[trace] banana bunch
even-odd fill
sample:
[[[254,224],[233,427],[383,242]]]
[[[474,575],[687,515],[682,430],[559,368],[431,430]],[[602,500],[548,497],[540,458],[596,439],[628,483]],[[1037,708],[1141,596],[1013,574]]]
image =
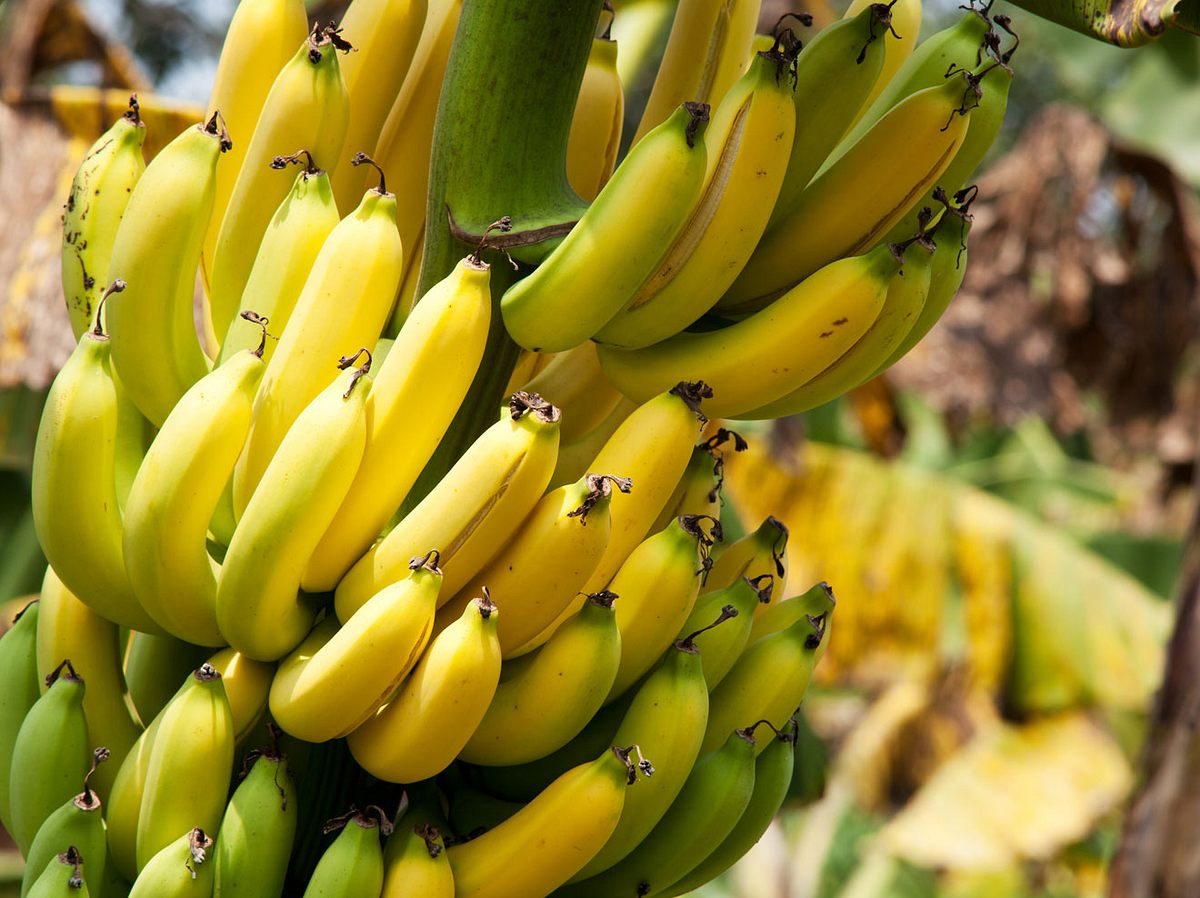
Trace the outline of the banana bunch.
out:
[[[823,403],[888,367],[931,328],[958,288],[973,191],[962,186],[997,132],[1011,69],[989,16],[979,10],[914,48],[917,1],[861,6],[805,44],[789,28],[755,38],[753,0],[683,0],[632,149],[618,162],[625,109],[614,41],[595,38],[575,110],[564,177],[590,206],[534,270],[493,280],[489,262],[504,246],[489,233],[437,283],[417,296],[439,87],[447,71],[463,0],[353,0],[341,26],[309,26],[298,0],[244,0],[225,44],[208,113],[146,162],[136,100],[83,160],[64,213],[63,282],[78,345],[49,392],[33,462],[33,519],[50,566],[41,595],[0,639],[0,819],[29,861],[23,895],[486,896],[680,895],[722,872],[757,840],[784,799],[793,767],[793,716],[828,641],[834,596],[826,587],[789,593],[784,562],[788,528],[775,518],[723,544],[722,457],[747,443],[709,418],[780,416]],[[498,340],[523,346],[501,409],[474,386]],[[477,428],[458,458],[437,456],[461,410],[471,408]],[[420,477],[432,458],[451,462],[432,484]]]

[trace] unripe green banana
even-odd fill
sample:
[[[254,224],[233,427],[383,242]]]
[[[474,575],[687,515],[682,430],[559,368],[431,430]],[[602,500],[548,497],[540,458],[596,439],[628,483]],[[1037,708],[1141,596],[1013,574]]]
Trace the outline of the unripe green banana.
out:
[[[0,692],[0,826],[11,833],[12,829],[10,798],[12,759],[20,727],[40,695],[36,647],[36,636],[39,607],[38,602],[32,602],[19,613],[0,639],[0,681],[6,685]]]
[[[297,823],[297,794],[286,756],[275,747],[248,752],[243,762],[243,778],[230,799],[223,816],[213,862],[215,867],[213,893],[214,898],[278,898],[282,894]]]
[[[96,771],[99,764],[109,760],[107,749],[98,748],[94,751],[92,767],[83,780],[83,791],[56,809],[39,828],[25,857],[27,874],[21,884],[21,898],[28,898],[34,884],[31,874],[35,871],[44,870],[64,845],[74,846],[84,858],[89,858],[87,875],[99,895],[104,881],[107,850],[100,798],[89,786],[89,779]]]
[[[149,634],[139,631],[131,631],[127,642],[124,666],[125,680],[130,698],[140,720],[146,725],[155,718],[177,690],[180,683],[208,657],[210,649],[188,643],[173,636]]]
[[[207,662],[197,670],[164,709],[150,752],[137,826],[136,851],[138,867],[144,867],[161,851],[193,828],[186,821],[198,822],[205,832],[217,832],[227,800],[232,769],[235,735],[233,718],[220,673]]]
[[[214,839],[202,828],[193,828],[163,847],[146,863],[134,882],[128,898],[208,898],[212,895],[214,875],[212,857]]]
[[[672,495],[649,529],[650,534],[660,532],[676,519],[684,515],[707,515],[713,518],[719,518],[721,510],[721,488],[723,484],[723,461],[721,455],[708,440],[694,447],[691,458]],[[724,430],[727,435],[733,432]]]
[[[722,547],[715,555],[715,560],[701,591],[702,595],[729,587],[743,578],[752,579],[768,572],[776,577],[771,598],[778,600],[786,578],[786,553],[789,531],[784,523],[773,516],[767,516],[755,530],[739,539]]]
[[[129,109],[89,149],[74,177],[64,212],[61,273],[69,320],[77,340],[93,324],[96,304],[109,282],[109,263],[115,236],[134,186],[146,168],[142,150],[146,129],[139,116],[136,95],[131,95]]]
[[[388,836],[393,827],[381,810],[372,806],[363,811],[352,809],[350,813],[327,824],[325,829],[327,833],[340,826],[341,832],[320,858],[302,898],[376,898],[381,894],[384,880],[384,866],[380,835]]]
[[[13,750],[9,796],[10,806],[11,834],[22,854],[26,856],[39,827],[57,808],[72,797],[88,769],[90,753],[83,703],[85,687],[68,660],[63,660],[48,678],[49,688],[33,705],[21,725]]]
[[[432,825],[412,826],[406,817],[388,838],[384,848],[384,879],[380,898],[454,898],[455,892],[453,877],[442,836],[438,829]]]
[[[722,680],[741,654],[747,644],[757,607],[769,603],[775,581],[774,574],[762,574],[752,580],[743,577],[730,586],[704,595],[697,602],[679,634],[680,639],[691,633],[699,633],[692,638],[700,650],[705,679],[710,693]],[[714,629],[698,632],[722,615],[732,621]]]
[[[83,876],[83,859],[81,853],[73,846],[69,846],[64,853],[55,855],[44,867],[27,894],[27,898],[88,898],[90,893]]]
[[[826,582],[820,581],[801,594],[778,601],[765,608],[755,617],[748,642],[751,645],[769,635],[786,629],[807,616],[818,617],[836,604],[833,592]]]

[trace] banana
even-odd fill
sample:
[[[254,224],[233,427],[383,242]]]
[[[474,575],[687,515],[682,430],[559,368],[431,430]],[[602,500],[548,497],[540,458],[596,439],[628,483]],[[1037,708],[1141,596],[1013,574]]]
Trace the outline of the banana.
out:
[[[83,859],[81,853],[73,846],[68,846],[66,851],[56,855],[46,864],[27,894],[31,898],[88,898],[90,893],[83,876]],[[36,872],[31,869],[27,875],[32,875]]]
[[[10,833],[22,855],[27,856],[34,837],[41,825],[60,805],[71,799],[88,769],[90,754],[86,721],[83,708],[84,682],[75,672],[69,660],[65,659],[49,674],[47,691],[37,699],[22,722],[14,744],[9,787]]]
[[[209,272],[209,308],[212,331],[224,335],[238,308],[240,299],[269,221],[289,190],[289,185],[270,170],[269,164],[275,156],[305,146],[318,164],[328,170],[340,156],[345,139],[349,113],[346,87],[336,55],[349,47],[330,25],[321,30],[317,25],[279,71],[261,107],[214,243]]]
[[[338,376],[330,361],[329,347],[372,347],[378,340],[394,299],[402,268],[402,249],[395,228],[395,200],[381,181],[380,188],[367,191],[357,209],[333,229],[320,251],[260,383],[253,407],[254,423],[233,477],[234,512],[239,521],[285,436],[304,408]]]
[[[202,828],[196,827],[179,836],[156,853],[139,873],[127,898],[201,898],[212,894],[214,873],[211,857],[215,840]]]
[[[559,410],[537,397],[517,392],[510,401],[509,411],[474,442],[437,486],[355,564],[338,585],[335,595],[335,611],[343,623],[376,592],[406,575],[408,562],[415,556],[437,546],[444,575],[441,596],[448,600],[494,555],[515,527],[532,509],[544,491],[555,462],[559,439]]]
[[[461,616],[467,606],[485,587],[504,613],[497,628],[502,656],[507,659],[527,652],[541,644],[539,638],[573,600],[588,579],[605,551],[610,529],[609,502],[614,488],[627,493],[632,488],[628,480],[606,474],[587,474],[579,481],[546,494],[520,525],[513,539],[438,612],[435,629],[443,629]]]
[[[696,101],[716,105],[743,73],[749,61],[761,0],[682,0],[676,6],[667,44],[633,141],[637,143],[669,116],[678,105],[686,101]]]
[[[793,777],[795,750],[795,725],[791,723],[781,731],[776,731],[775,736],[755,761],[753,792],[748,803],[729,834],[697,865],[678,881],[658,894],[671,897],[687,894],[720,875],[748,852],[764,833],[786,798]]]
[[[775,579],[773,574],[762,574],[752,579],[742,577],[729,587],[711,592],[699,599],[680,631],[680,639],[690,633],[697,633],[693,640],[700,650],[705,680],[710,692],[718,685],[735,663],[748,643],[756,609],[770,602]],[[709,624],[721,614],[735,622],[700,633],[700,629]]]
[[[217,65],[208,110],[209,115],[220,112],[230,133],[233,144],[217,174],[212,217],[208,223],[203,247],[202,264],[206,282],[211,269],[219,229],[268,94],[280,71],[304,41],[308,32],[307,14],[303,0],[248,0],[237,5],[230,23]]]
[[[473,787],[466,782],[457,765],[453,765],[438,779],[446,794],[448,817],[453,835],[452,842],[468,841],[499,825],[519,811],[525,803],[501,799]]]
[[[213,898],[278,898],[282,895],[297,824],[297,794],[286,756],[280,752],[277,744],[269,748],[253,750],[243,760],[242,780],[233,793],[223,815],[213,859]]]
[[[617,673],[621,657],[621,640],[612,603],[619,597],[608,591],[589,596],[583,607],[559,627],[536,652],[505,663],[495,695],[482,721],[458,756],[471,763],[505,766],[536,760],[556,750],[576,736],[600,708]]]
[[[442,835],[433,825],[415,826],[398,824],[384,845],[384,878],[380,898],[455,898],[455,886]]]
[[[711,440],[695,445],[691,457],[674,491],[650,528],[650,532],[660,532],[674,520],[684,515],[706,515],[713,518],[719,518],[721,511],[724,461],[721,453],[717,452]],[[726,435],[734,432],[721,429]],[[739,445],[745,445],[738,435]]]
[[[729,721],[752,719],[765,719],[778,729],[784,725],[803,699],[814,666],[824,652],[832,605],[827,603],[821,613],[807,615],[789,627],[754,642],[745,650],[710,698],[710,711],[702,751],[709,752],[719,747],[729,732],[737,726]]]
[[[430,289],[407,319],[386,359],[377,369],[372,388],[372,409],[364,454],[351,488],[307,563],[302,585],[308,591],[333,590],[352,565],[364,554],[398,508],[443,437],[469,389],[483,356],[491,317],[490,268],[474,255],[461,260],[447,277]]]
[[[517,388],[541,396],[558,407],[563,414],[560,437],[563,443],[570,443],[580,439],[600,425],[615,409],[623,397],[606,380],[600,368],[594,343],[588,341],[568,351],[556,354],[545,367],[521,380]],[[543,357],[535,353],[527,353],[532,363]]]
[[[746,413],[744,417],[758,420],[779,418],[809,410],[829,402],[871,379],[883,361],[887,359],[918,321],[930,289],[932,267],[936,245],[922,234],[917,240],[917,247],[906,250],[904,267],[890,284],[882,310],[867,332],[841,357],[811,380],[779,399]]]
[[[26,869],[29,873],[46,869],[63,845],[74,846],[82,856],[90,859],[87,870],[88,879],[98,888],[104,880],[106,853],[106,840],[100,799],[88,784],[100,764],[108,760],[107,748],[98,748],[94,751],[91,767],[83,780],[83,791],[56,809],[39,828],[26,855]],[[27,875],[21,884],[21,898],[28,898],[33,885],[32,877]]]
[[[834,607],[836,603],[832,590],[826,582],[820,581],[801,594],[774,603],[762,610],[754,619],[747,644],[753,644],[765,636],[786,629],[807,615],[818,616],[826,609]]]
[[[701,592],[702,595],[727,588],[737,583],[741,578],[753,579],[765,573],[772,573],[776,579],[772,593],[777,598],[786,576],[786,553],[789,531],[785,524],[773,516],[768,516],[754,531],[725,546],[718,552]]]
[[[633,149],[566,237],[534,271],[506,291],[499,305],[507,331],[519,345],[542,353],[572,349],[594,335],[631,300],[640,286],[658,268],[664,252],[683,228],[703,189],[706,160],[703,130],[708,118],[708,106],[686,103]]]
[[[886,88],[907,60],[911,57],[918,42],[921,25],[923,6],[922,0],[893,0],[888,6],[890,21],[887,27],[889,33],[897,40],[886,43],[882,68],[874,86],[860,110],[860,116]],[[856,16],[871,5],[871,0],[853,0],[845,13],[846,18]]]
[[[748,805],[754,789],[756,741],[750,728],[733,731],[718,750],[708,753],[697,761],[672,804],[653,829],[626,858],[591,881],[579,883],[576,894],[655,896],[691,869],[699,858],[729,835]]]
[[[319,607],[316,600],[300,591],[302,569],[353,481],[366,442],[370,380],[370,354],[362,350],[340,360],[341,376],[323,389],[299,416],[282,441],[239,522],[221,568],[215,600],[218,628],[233,647],[258,660],[278,660],[297,646],[310,631]],[[359,368],[352,365],[365,352],[366,360]]]
[[[124,663],[124,677],[129,696],[140,721],[144,724],[153,720],[169,700],[188,674],[199,666],[210,653],[210,649],[194,645],[168,635],[160,636],[131,630],[126,644]]]
[[[26,606],[0,638],[0,681],[6,685],[0,692],[0,823],[6,831],[12,832],[11,795],[12,758],[21,725],[40,696],[37,656],[37,623],[40,612],[39,605],[36,601]]]
[[[195,383],[172,410],[152,442],[130,492],[124,518],[124,557],[129,579],[141,605],[166,632],[193,644],[222,647],[227,641],[217,625],[216,600],[219,566],[206,549],[209,522],[229,480],[251,426],[252,401],[265,367],[259,350],[245,350]],[[264,325],[260,348],[267,343]]]
[[[583,200],[592,201],[613,173],[620,145],[624,114],[624,94],[617,68],[618,44],[606,36],[593,39],[570,130],[567,151],[567,181]]]
[[[495,693],[500,673],[501,659],[497,630],[498,608],[485,595],[469,603],[459,619],[436,636],[418,664],[392,700],[348,737],[348,745],[358,764],[373,775],[389,782],[411,783],[435,775],[447,767],[460,752],[483,717]]]
[[[396,96],[404,83],[420,39],[428,10],[427,0],[354,0],[347,8],[340,22],[341,37],[354,47],[354,52],[347,54],[341,63],[349,108],[349,116],[341,158],[336,163],[330,162],[334,192],[342,209],[351,209],[366,187],[364,174],[350,163],[354,152],[374,149]]]
[[[610,582],[609,589],[621,597],[616,616],[621,638],[621,663],[604,703],[619,697],[644,675],[674,640],[691,612],[706,568],[709,549],[721,536],[720,524],[714,520],[684,515],[659,533],[649,537],[632,552]]]
[[[146,867],[157,854],[193,828],[185,821],[192,820],[208,832],[216,832],[223,816],[232,772],[235,732],[231,708],[220,674],[212,665],[206,663],[196,670],[164,709],[150,750],[137,825],[136,856],[139,869]]]
[[[512,817],[471,841],[451,846],[447,853],[454,880],[455,898],[545,898],[593,857],[622,821],[629,788],[636,782],[636,769],[628,757],[628,750],[615,748],[605,751],[599,758],[568,770]]]
[[[412,561],[410,577],[382,589],[340,626],[335,615],[327,616],[291,654],[281,662],[270,688],[271,716],[287,733],[310,742],[321,742],[347,735],[374,714],[415,666],[430,637],[441,578],[436,550]]]
[[[384,880],[384,867],[380,835],[388,836],[392,831],[392,824],[379,808],[371,806],[362,811],[352,807],[349,813],[326,824],[324,832],[329,833],[341,827],[341,832],[323,853],[303,894],[303,898],[372,898],[381,894]]]
[[[145,168],[143,151],[146,129],[140,118],[136,95],[130,95],[129,108],[89,149],[74,177],[63,215],[61,278],[69,318],[76,340],[93,324],[96,303],[109,281],[109,264],[115,235],[133,189]]]
[[[551,488],[575,481],[589,471],[596,456],[617,430],[640,405],[625,398],[618,393],[618,402],[599,423],[586,433],[574,440],[561,442],[550,483]]]
[[[37,621],[38,678],[45,684],[62,658],[70,658],[75,671],[88,685],[83,698],[83,710],[87,723],[88,743],[93,746],[105,746],[112,761],[92,774],[91,783],[102,799],[107,799],[119,767],[142,731],[131,716],[125,697],[126,689],[122,670],[120,636],[117,626],[94,612],[70,593],[57,577],[52,568],[48,568],[42,584]],[[55,852],[62,846],[50,846]]]
[[[971,113],[983,91],[980,80],[985,70],[982,66],[973,72],[964,70],[939,85],[916,92],[891,109],[833,163],[817,174],[797,198],[789,212],[767,231],[743,271],[716,307],[726,314],[742,314],[762,307],[791,286],[838,259],[867,251],[933,187],[952,160],[966,136]]]
[[[34,450],[31,497],[33,518],[40,545],[52,567],[73,594],[99,614],[123,626],[158,633],[162,631],[137,601],[125,570],[122,548],[122,525],[117,494],[116,463],[121,418],[133,411],[120,409],[130,400],[115,380],[110,365],[111,340],[99,328],[99,307],[96,327],[86,332],[54,381],[45,402]],[[124,289],[122,281],[111,284],[105,295]]]
[[[197,335],[193,317],[193,296],[203,234],[212,209],[218,158],[229,145],[228,137],[215,114],[207,123],[188,128],[157,154],[135,185],[115,236],[108,271],[129,286],[108,304],[107,319],[113,367],[137,408],[157,427],[188,387],[208,371],[208,362]]]
[[[244,350],[254,350],[262,340],[257,321],[244,315],[250,311],[269,324],[276,339],[284,331],[303,287],[325,241],[340,220],[328,175],[317,167],[310,154],[303,151],[292,156],[279,157],[279,164],[270,167],[282,169],[304,156],[304,168],[294,179],[291,189],[279,205],[267,226],[241,296],[238,314],[232,318],[221,342],[217,364],[222,365]],[[262,358],[269,362],[277,342],[271,339],[263,347]]]
[[[638,349],[671,337],[701,317],[720,299],[748,260],[765,229],[788,165],[797,118],[791,97],[789,71],[796,57],[780,38],[769,50],[756,53],[748,71],[727,93],[716,108],[704,136],[707,161],[704,190],[691,215],[655,271],[637,289],[631,300],[594,334],[597,342]]]
[[[882,310],[889,284],[900,267],[900,260],[886,244],[863,255],[837,259],[814,273],[770,305],[745,319],[718,330],[701,333],[684,332],[643,350],[623,350],[602,345],[597,352],[607,378],[630,399],[644,400],[683,376],[698,378],[709,384],[715,397],[705,404],[705,413],[718,417],[737,417],[790,392],[832,364],[865,333]]]

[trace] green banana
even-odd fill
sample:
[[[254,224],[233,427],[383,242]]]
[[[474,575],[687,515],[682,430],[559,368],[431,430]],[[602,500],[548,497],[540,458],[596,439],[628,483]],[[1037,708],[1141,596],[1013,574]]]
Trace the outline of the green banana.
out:
[[[0,638],[0,681],[6,685],[0,692],[0,826],[11,833],[12,827],[10,795],[11,787],[12,758],[21,725],[39,698],[40,694],[36,647],[36,635],[39,606],[36,601],[26,606]]]
[[[162,848],[145,864],[134,882],[128,898],[206,898],[212,894],[214,874],[211,856],[215,840],[202,828],[192,828]]]
[[[374,898],[382,893],[384,878],[384,865],[380,835],[388,836],[392,831],[392,825],[384,813],[376,807],[370,806],[362,812],[353,807],[349,813],[326,824],[325,832],[329,833],[340,827],[342,831],[322,855],[303,894],[303,898]]]
[[[27,894],[27,898],[88,898],[90,893],[83,876],[83,857],[75,846],[69,846],[64,853],[55,855],[45,866]]]
[[[109,760],[107,749],[101,747],[94,750],[91,768],[83,778],[83,791],[56,809],[39,828],[25,857],[27,873],[45,869],[64,845],[74,846],[83,857],[90,858],[87,870],[88,878],[100,894],[100,884],[104,882],[107,847],[100,798],[88,785],[99,764]],[[27,875],[21,883],[21,898],[28,898],[34,884],[31,876]]]
[[[820,581],[801,594],[778,601],[763,609],[754,619],[747,645],[752,645],[764,637],[788,628],[807,616],[811,616],[815,619],[826,610],[835,607],[836,601],[832,590],[826,581]]]
[[[778,598],[786,576],[786,549],[790,531],[783,522],[773,516],[767,516],[755,530],[736,541],[724,546],[717,554],[706,581],[701,590],[702,595],[732,586],[742,578],[753,579],[765,573],[771,573],[776,577],[772,592],[772,598]]]
[[[757,608],[770,602],[775,581],[774,574],[762,574],[752,579],[743,577],[728,587],[708,593],[699,599],[680,631],[679,639],[690,633],[696,633],[723,613],[732,623],[699,633],[692,638],[700,650],[706,684],[710,692],[717,687],[741,654],[747,644]]]
[[[146,725],[155,718],[177,690],[180,683],[208,657],[210,650],[167,635],[162,636],[131,630],[126,648],[124,667],[126,685],[131,700],[140,720]]]
[[[708,440],[697,445],[692,451],[692,455],[671,496],[649,529],[650,534],[660,532],[682,515],[706,515],[713,518],[719,518],[721,510],[721,489],[723,482],[723,461],[720,453],[715,451]]]

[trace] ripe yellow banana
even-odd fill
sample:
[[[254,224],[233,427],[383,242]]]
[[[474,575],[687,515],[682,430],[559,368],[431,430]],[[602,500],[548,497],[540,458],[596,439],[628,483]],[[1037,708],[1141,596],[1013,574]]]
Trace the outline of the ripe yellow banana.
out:
[[[215,116],[203,125],[188,128],[156,155],[134,188],[115,236],[109,271],[128,287],[107,303],[106,321],[112,341],[113,366],[141,413],[158,427],[184,391],[208,371],[208,363],[200,344],[193,320],[193,295],[203,233],[211,212],[218,158],[230,142]]]
[[[271,159],[300,147],[309,149],[317,165],[329,169],[340,156],[345,138],[349,112],[346,91],[336,52],[348,48],[331,26],[321,29],[315,27],[279,72],[266,96],[218,231],[209,272],[209,307],[212,332],[224,335],[239,308],[241,296],[268,223],[290,186],[270,170]]]
[[[194,644],[222,647],[227,641],[216,624],[216,598],[219,566],[207,550],[208,524],[230,478],[250,428],[253,397],[265,366],[259,353],[245,350],[195,383],[172,410],[151,445],[136,478],[126,505],[124,539],[125,564],[135,593],[148,613],[170,634]]]
[[[732,586],[742,578],[752,579],[768,573],[776,577],[772,594],[774,600],[779,600],[786,578],[786,553],[789,531],[785,524],[773,516],[768,516],[754,531],[725,546],[716,554],[714,564],[700,593],[706,594]]]
[[[354,563],[365,553],[399,507],[445,433],[470,386],[484,354],[491,314],[489,267],[473,256],[461,260],[450,274],[426,293],[405,323],[374,378],[371,415],[364,454],[351,488],[309,560],[301,583],[307,591],[332,590]]]
[[[633,149],[568,235],[533,272],[509,289],[501,299],[501,312],[508,332],[519,345],[542,353],[572,349],[595,334],[608,320],[629,302],[643,282],[658,268],[665,250],[683,228],[703,189],[706,160],[703,129],[708,117],[707,105],[685,104]]]
[[[778,40],[770,50],[755,54],[748,72],[726,93],[705,132],[707,163],[704,190],[688,221],[653,274],[636,291],[631,300],[595,334],[596,341],[628,348],[649,346],[678,333],[708,311],[726,291],[750,257],[762,235],[787,169],[797,117],[791,97],[790,68],[794,59]]]
[[[380,898],[455,898],[455,889],[453,877],[441,832],[432,825],[415,826],[403,824],[408,822],[407,817],[387,839],[384,848],[384,878]]]
[[[411,576],[378,592],[341,627],[331,614],[280,664],[271,685],[270,708],[274,721],[288,733],[310,742],[322,742],[347,735],[374,714],[388,699],[417,663],[431,635],[441,577],[435,550],[413,561]]]
[[[607,378],[628,397],[643,401],[684,376],[700,378],[712,388],[713,398],[704,405],[707,414],[720,417],[738,417],[782,396],[814,377],[843,355],[870,328],[883,306],[889,284],[900,267],[900,259],[889,246],[882,246],[864,255],[839,259],[825,266],[767,307],[742,320],[715,331],[679,334],[644,350],[622,350],[602,345],[598,352]]]
[[[428,10],[427,0],[352,0],[340,23],[341,37],[355,48],[340,61],[345,83],[349,108],[349,117],[340,160],[330,162],[334,192],[342,209],[350,211],[366,187],[366,174],[350,163],[355,152],[374,150],[396,96],[404,83],[420,39]]]
[[[351,367],[365,349],[340,360],[341,375],[321,392],[296,419],[274,455],[239,523],[221,567],[216,594],[216,615],[219,629],[233,647],[258,660],[278,660],[297,646],[309,632],[320,606],[313,598],[299,591],[303,565],[329,524],[353,480],[366,442],[370,380],[370,355],[360,367]]]
[[[594,343],[588,341],[575,348],[555,355],[545,367],[521,381],[516,388],[540,395],[558,407],[563,414],[561,437],[562,443],[571,443],[582,438],[601,424],[622,399],[621,394],[608,383],[600,368]],[[536,354],[528,353],[532,360],[542,358]]]
[[[392,701],[348,736],[348,745],[356,761],[371,774],[389,782],[410,783],[431,777],[445,769],[462,749],[485,714],[498,684],[501,660],[497,631],[498,609],[486,596],[471,601],[459,619],[437,636]]]
[[[444,575],[441,596],[447,601],[490,559],[541,497],[553,469],[559,440],[558,410],[535,396],[517,393],[500,421],[482,434],[433,490],[355,564],[342,580],[335,593],[335,606],[339,619],[345,623],[375,592],[405,576],[410,559],[437,546]]]
[[[333,229],[320,251],[262,379],[255,399],[253,426],[234,474],[233,501],[236,518],[240,519],[270,461],[300,412],[338,376],[329,347],[372,347],[377,342],[398,288],[403,253],[395,227],[395,198],[381,186],[367,192],[356,210]]]
[[[93,323],[96,305],[109,281],[109,266],[115,235],[133,189],[145,168],[143,151],[146,129],[139,115],[136,95],[132,95],[128,110],[91,146],[74,177],[63,215],[61,277],[70,323],[77,340]]]
[[[562,441],[549,486],[555,487],[575,481],[589,471],[597,454],[629,416],[638,408],[638,404],[619,395],[619,401],[603,419],[589,431],[570,442]]]
[[[624,94],[617,68],[618,43],[606,36],[593,39],[570,131],[567,152],[567,181],[580,197],[589,202],[594,199],[613,172],[620,145],[624,114]]]

